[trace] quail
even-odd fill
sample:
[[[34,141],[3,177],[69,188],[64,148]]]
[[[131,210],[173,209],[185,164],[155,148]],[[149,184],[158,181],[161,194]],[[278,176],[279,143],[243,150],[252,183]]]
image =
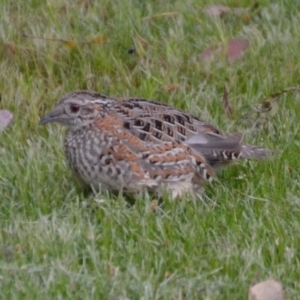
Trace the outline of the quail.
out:
[[[83,186],[90,186],[103,191],[122,191],[129,194],[135,194],[145,190],[160,195],[165,191],[169,192],[172,199],[180,197],[187,193],[196,199],[202,195],[204,182],[212,180],[217,170],[238,159],[262,159],[269,156],[270,150],[252,145],[243,142],[241,133],[228,134],[194,116],[168,105],[145,99],[133,98],[119,99],[103,95],[94,91],[83,90],[68,93],[57,103],[53,110],[40,119],[40,124],[56,122],[68,127],[64,142],[66,158],[69,165],[78,182]]]

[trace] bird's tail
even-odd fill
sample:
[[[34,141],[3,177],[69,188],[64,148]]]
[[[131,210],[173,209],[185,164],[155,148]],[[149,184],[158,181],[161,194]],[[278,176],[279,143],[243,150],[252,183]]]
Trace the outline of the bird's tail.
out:
[[[241,147],[241,152],[239,156],[239,158],[250,159],[254,159],[261,160],[269,158],[269,157],[277,151],[273,150],[256,146],[254,145],[246,144],[242,144]]]
[[[185,144],[196,152],[204,156],[208,163],[215,168],[217,166],[221,166],[229,164],[237,159],[255,159],[260,160],[268,158],[275,151],[260,147],[248,144],[242,142],[242,137],[243,137],[241,133],[236,133],[224,135],[221,135],[209,132],[202,132],[190,137],[184,141]]]

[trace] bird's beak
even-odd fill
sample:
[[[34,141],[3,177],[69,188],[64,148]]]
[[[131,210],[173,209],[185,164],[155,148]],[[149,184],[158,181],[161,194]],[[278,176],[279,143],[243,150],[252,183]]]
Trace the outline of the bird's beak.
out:
[[[39,122],[39,125],[43,125],[52,122],[56,122],[60,121],[63,115],[64,115],[64,111],[62,107],[56,107],[56,108],[42,117]]]

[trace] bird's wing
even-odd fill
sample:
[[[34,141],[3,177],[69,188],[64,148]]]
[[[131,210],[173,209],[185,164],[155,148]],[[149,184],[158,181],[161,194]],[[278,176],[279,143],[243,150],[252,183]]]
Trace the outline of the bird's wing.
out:
[[[143,141],[129,131],[124,129],[121,119],[114,116],[107,116],[96,121],[95,125],[100,134],[105,135],[103,140],[107,140],[108,147],[106,151],[110,159],[113,159],[115,165],[122,164],[127,171],[129,180],[139,182],[145,181],[149,180],[153,185],[153,181],[158,183],[184,180],[192,177],[197,174],[205,180],[210,180],[213,175],[213,171],[206,161],[204,157],[199,154],[193,153],[190,148],[180,143],[174,142],[162,141],[158,144]]]
[[[167,105],[156,102],[140,99],[125,99],[127,100],[120,101],[116,110],[118,115],[124,120],[124,127],[142,140],[146,141],[150,141],[154,143],[159,143],[162,141],[175,141],[179,142],[183,141],[189,137],[203,131],[211,132],[222,135],[222,133],[216,128],[211,125],[204,122],[198,118],[182,111],[171,107]]]

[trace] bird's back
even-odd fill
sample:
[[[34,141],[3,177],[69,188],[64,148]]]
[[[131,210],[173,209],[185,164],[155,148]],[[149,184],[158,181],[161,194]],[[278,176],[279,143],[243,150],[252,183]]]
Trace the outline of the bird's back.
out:
[[[143,141],[156,144],[166,141],[175,141],[189,146],[194,152],[204,156],[210,166],[221,167],[230,163],[238,158],[253,158],[257,159],[264,158],[269,155],[269,150],[251,145],[242,142],[243,135],[240,133],[226,134],[215,127],[190,114],[162,103],[141,99],[129,99],[119,100],[115,105],[113,113],[118,115],[123,121],[123,127]]]

